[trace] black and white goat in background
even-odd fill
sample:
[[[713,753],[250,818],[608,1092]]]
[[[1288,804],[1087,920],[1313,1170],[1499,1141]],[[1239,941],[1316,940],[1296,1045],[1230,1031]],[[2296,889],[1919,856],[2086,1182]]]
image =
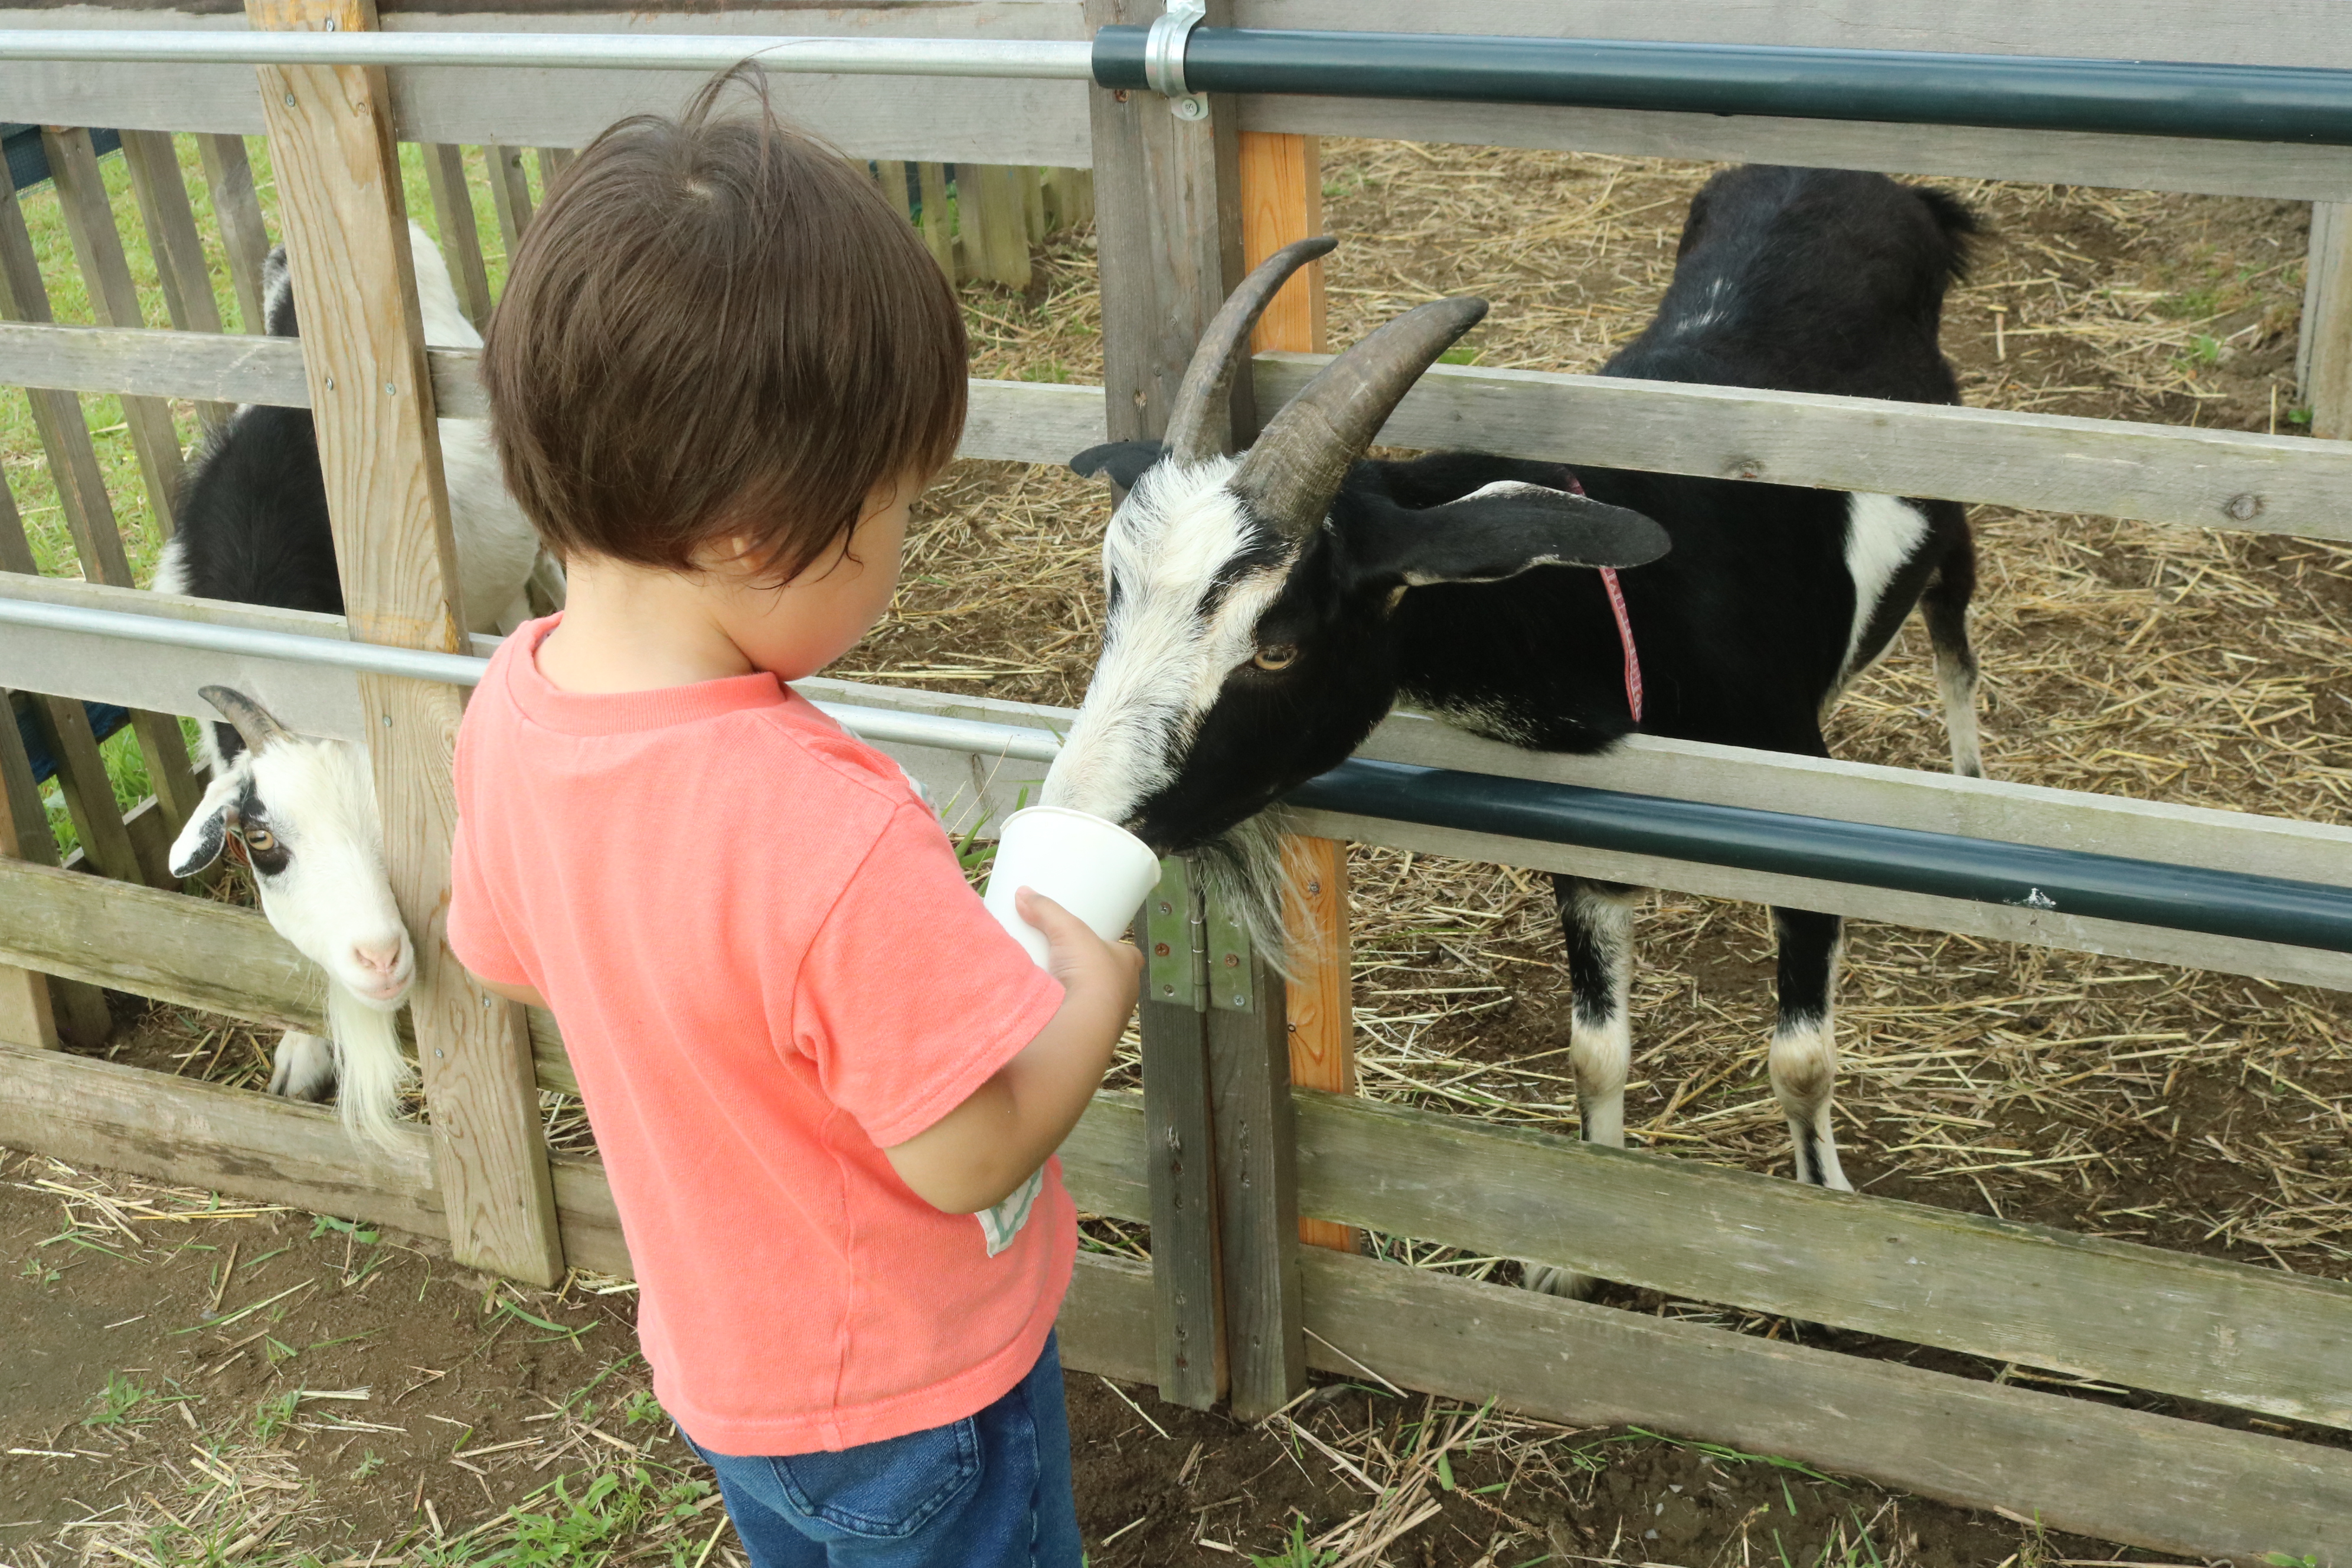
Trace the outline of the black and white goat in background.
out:
[[[1822,717],[1920,604],[1938,661],[1956,772],[1979,773],[1966,610],[1973,587],[1973,543],[1958,504],[1446,453],[1405,462],[1364,461],[1366,447],[1411,384],[1486,310],[1479,300],[1439,300],[1388,323],[1327,366],[1238,459],[1226,454],[1227,393],[1257,313],[1287,275],[1333,242],[1296,244],[1253,274],[1210,328],[1181,388],[1166,444],[1113,444],[1073,461],[1129,488],[1105,540],[1108,600],[1103,655],[1044,797],[1126,824],[1162,852],[1212,846],[1209,871],[1265,910],[1274,882],[1261,809],[1346,757],[1398,700],[1538,752],[1597,752],[1633,731],[1824,757]],[[1672,284],[1652,325],[1603,369],[1612,375],[1951,404],[1958,391],[1937,339],[1945,290],[1961,273],[1972,218],[1953,198],[1870,174],[1749,166],[1717,175],[1693,202]],[[1571,1047],[1585,1139],[1622,1146],[1633,887],[1556,877],[1572,984]],[[1777,908],[1780,1015],[1769,1059],[1802,1181],[1845,1189],[1832,1131],[1832,985],[1842,931],[1836,916]],[[1642,680],[1638,719],[1627,654],[1599,566],[1616,568]],[[1537,1289],[1575,1289],[1561,1270],[1530,1266]]]
[[[240,840],[270,924],[328,974],[327,1011],[333,1039],[289,1030],[277,1045],[270,1090],[298,1099],[324,1100],[339,1084],[345,1124],[382,1140],[389,1136],[407,1073],[393,1021],[414,976],[414,952],[385,873],[379,815],[367,753],[351,742],[296,736],[244,693],[211,686],[202,691],[226,721],[201,727],[213,780],[171,850],[171,870],[184,878],[214,863],[231,837]],[[309,410],[244,405],[190,465],[180,500],[178,530],[163,548],[153,591],[341,615],[343,603],[315,432]],[[500,630],[522,617],[524,588],[540,563],[537,535],[505,490],[486,423],[441,419],[438,426],[467,619],[472,630]],[[482,340],[462,314],[444,261],[429,238],[412,223],[410,236],[426,342],[439,347],[478,348]],[[270,255],[265,274],[267,329],[272,336],[298,335],[291,286],[282,247]]]

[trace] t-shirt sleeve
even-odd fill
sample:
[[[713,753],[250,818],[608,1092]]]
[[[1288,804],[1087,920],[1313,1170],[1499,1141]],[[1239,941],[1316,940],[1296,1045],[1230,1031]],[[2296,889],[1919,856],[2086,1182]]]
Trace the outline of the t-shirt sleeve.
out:
[[[453,838],[450,905],[446,931],[450,949],[468,972],[496,984],[522,986],[531,984],[502,926],[481,871],[466,820],[462,816]]]
[[[1061,1004],[1062,989],[996,921],[966,882],[944,830],[929,811],[911,800],[896,810],[826,918],[802,963],[795,999],[795,1044],[814,1059],[826,1096],[850,1114],[877,1147],[890,1148],[921,1133],[970,1096],[1039,1032]]]

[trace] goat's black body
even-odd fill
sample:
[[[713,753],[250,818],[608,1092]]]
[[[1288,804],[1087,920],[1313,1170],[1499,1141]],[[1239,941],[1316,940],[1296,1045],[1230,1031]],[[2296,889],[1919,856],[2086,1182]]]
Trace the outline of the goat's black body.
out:
[[[279,608],[342,614],[343,602],[311,416],[307,410],[254,405],[239,411],[233,422],[193,464],[182,495],[176,546],[181,592]]]

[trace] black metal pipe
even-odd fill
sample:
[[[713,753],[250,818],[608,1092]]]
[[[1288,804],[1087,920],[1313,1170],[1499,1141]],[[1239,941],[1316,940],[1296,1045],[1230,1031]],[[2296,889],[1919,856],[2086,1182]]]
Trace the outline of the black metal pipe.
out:
[[[1495,102],[2344,145],[2352,145],[2352,72],[2322,68],[1691,43],[1195,27],[1183,63],[1191,90]],[[1145,89],[1144,28],[1110,26],[1095,34],[1094,79],[1104,88]]]
[[[2095,854],[1511,778],[1356,759],[1307,783],[1287,798],[1296,805],[1458,829],[2100,919],[2352,953],[2352,889]]]

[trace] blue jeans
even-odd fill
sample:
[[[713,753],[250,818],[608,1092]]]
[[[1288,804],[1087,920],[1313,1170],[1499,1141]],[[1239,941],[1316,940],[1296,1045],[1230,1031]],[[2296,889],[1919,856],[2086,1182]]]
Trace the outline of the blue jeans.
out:
[[[720,1455],[686,1439],[717,1472],[724,1502],[754,1568],[815,1568],[825,1563],[885,1568],[1082,1568],[1083,1553],[1075,1511],[1069,1434],[1056,1339],[1050,1334],[1039,1361],[1018,1385],[974,1415],[940,1426],[835,1452],[749,1458]]]

